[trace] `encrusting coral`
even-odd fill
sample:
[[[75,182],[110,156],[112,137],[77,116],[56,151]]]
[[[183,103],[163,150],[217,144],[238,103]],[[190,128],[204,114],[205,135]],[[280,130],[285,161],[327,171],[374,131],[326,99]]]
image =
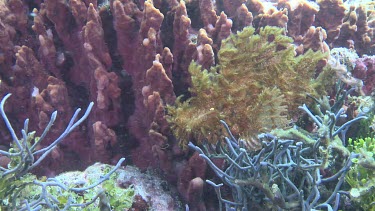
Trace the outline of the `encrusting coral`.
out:
[[[223,41],[218,55],[219,65],[208,70],[204,70],[193,61],[190,65],[189,70],[191,75],[192,83],[190,90],[192,97],[183,103],[180,97],[176,102],[176,106],[168,106],[169,121],[176,136],[180,139],[183,146],[193,137],[197,140],[207,139],[214,143],[221,135],[219,119],[224,119],[231,125],[235,134],[249,140],[260,132],[269,131],[277,127],[286,127],[288,119],[295,115],[298,107],[305,99],[306,93],[314,93],[311,83],[315,70],[318,61],[325,58],[326,54],[320,51],[314,52],[310,50],[304,54],[296,57],[292,39],[283,35],[284,29],[276,27],[267,27],[260,29],[259,34],[254,34],[255,28],[247,27],[236,35],[232,35]],[[250,141],[248,145],[253,145]],[[256,148],[256,145],[250,147]]]
[[[63,171],[84,168],[92,162],[97,161],[114,164],[117,156],[128,155],[133,164],[143,169],[154,168],[160,170],[168,179],[169,183],[180,187],[180,192],[191,210],[213,209],[201,181],[209,178],[210,174],[185,173],[193,169],[205,168],[202,159],[194,163],[188,162],[193,154],[180,149],[166,118],[166,104],[173,105],[176,96],[184,94],[180,104],[193,94],[188,103],[199,110],[177,108],[175,112],[186,115],[178,124],[183,125],[187,118],[202,117],[189,123],[191,131],[180,126],[178,138],[192,136],[214,136],[208,129],[220,135],[217,119],[224,117],[236,135],[245,130],[244,124],[249,120],[253,131],[265,131],[286,123],[288,118],[297,119],[295,113],[297,106],[305,102],[305,94],[311,92],[310,79],[314,76],[318,76],[313,85],[319,97],[325,94],[330,101],[334,98],[330,90],[338,80],[337,72],[330,67],[321,72],[326,63],[324,59],[319,61],[315,70],[315,63],[306,60],[315,58],[310,50],[328,52],[334,47],[346,47],[356,51],[360,57],[374,52],[374,4],[368,0],[359,2],[338,0],[234,0],[230,1],[194,0],[185,1],[177,0],[162,1],[158,0],[0,0],[0,96],[15,93],[4,107],[17,132],[23,128],[23,119],[30,117],[30,130],[41,133],[53,111],[57,110],[61,115],[42,144],[49,144],[62,133],[75,109],[86,105],[88,101],[96,102],[91,114],[79,129],[74,131],[37,170],[38,175],[53,176]],[[263,71],[239,74],[232,66],[239,60],[250,61],[252,55],[255,59],[260,41],[247,51],[232,48],[234,38],[241,40],[235,35],[226,40],[232,34],[236,33],[251,25],[258,35],[265,26],[280,27],[284,29],[282,38],[290,41],[274,46],[276,37],[268,36],[268,54],[258,54],[259,60],[268,61],[258,65],[243,63],[238,69]],[[344,72],[364,82],[363,91],[368,96],[373,90],[373,59],[358,58],[355,67]],[[206,78],[211,84],[218,84],[214,91],[212,85],[205,89],[219,93],[210,104],[205,105],[197,100],[200,96],[208,93],[193,93],[199,88],[192,84],[191,72]],[[0,148],[9,149],[12,140],[5,125],[0,123]],[[205,122],[203,129],[194,124]],[[237,80],[228,79],[229,75],[235,77],[240,74]],[[247,48],[250,38],[246,38],[246,45],[240,47]],[[197,65],[192,65],[189,73],[189,65],[193,60]],[[239,59],[231,61],[233,55],[237,55]],[[290,68],[299,74],[290,73]],[[292,74],[289,80],[285,74]],[[209,77],[215,78],[215,83]],[[231,95],[224,96],[230,91]]]
[[[340,32],[335,43],[335,46],[344,46],[350,48],[355,49],[359,55],[370,54],[374,51],[374,45],[375,41],[374,36],[374,28],[375,6],[374,1],[368,1],[358,5],[355,0],[352,5],[348,5],[348,8],[342,21],[342,24]]]

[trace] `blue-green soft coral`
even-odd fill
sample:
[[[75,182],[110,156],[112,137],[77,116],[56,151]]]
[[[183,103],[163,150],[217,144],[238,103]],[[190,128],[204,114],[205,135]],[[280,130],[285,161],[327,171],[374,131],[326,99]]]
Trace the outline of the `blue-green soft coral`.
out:
[[[115,172],[109,176],[109,179],[91,189],[78,194],[71,191],[67,191],[58,186],[52,186],[48,188],[49,194],[57,199],[58,203],[55,203],[59,209],[63,209],[69,201],[70,204],[83,204],[87,203],[96,197],[100,198],[91,205],[86,207],[82,206],[70,207],[69,210],[74,211],[80,210],[85,211],[128,210],[132,205],[135,192],[133,186],[130,186],[126,188],[121,187],[117,181],[119,174]],[[107,175],[111,171],[112,167],[108,165],[98,163],[89,167],[83,172],[70,172],[64,173],[54,178],[56,182],[64,185],[69,188],[74,188],[82,186],[90,186],[96,183],[103,175]],[[21,191],[21,197],[26,198],[29,200],[36,200],[41,194],[42,188],[35,186],[29,186]]]
[[[45,178],[37,179],[30,171],[41,163],[64,138],[87,118],[94,104],[90,103],[86,111],[82,117],[78,119],[78,115],[81,109],[77,109],[64,132],[54,141],[50,145],[42,146],[40,144],[53,125],[57,115],[56,111],[52,113],[51,118],[42,134],[37,138],[35,131],[29,131],[29,119],[25,120],[23,128],[21,132],[21,138],[18,138],[4,110],[4,104],[11,94],[7,94],[0,102],[0,114],[8,129],[12,138],[11,148],[7,151],[0,149],[0,155],[10,160],[7,166],[0,166],[0,211],[17,210],[21,211],[26,210],[94,210],[107,211],[111,210],[111,206],[122,209],[130,208],[134,194],[131,187],[125,190],[119,190],[112,179],[116,170],[119,169],[125,158],[121,158],[114,168],[103,168],[107,170],[95,175],[92,180],[86,181],[87,176],[81,176],[82,180],[78,181],[72,180],[78,177],[69,177],[64,181],[57,178]],[[99,206],[86,208],[94,203]]]

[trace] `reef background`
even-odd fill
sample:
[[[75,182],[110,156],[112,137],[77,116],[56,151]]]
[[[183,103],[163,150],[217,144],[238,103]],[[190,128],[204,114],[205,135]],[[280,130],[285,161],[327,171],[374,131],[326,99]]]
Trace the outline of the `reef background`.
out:
[[[188,67],[193,60],[207,69],[217,64],[217,56],[222,40],[247,26],[252,26],[257,30],[265,26],[277,26],[285,29],[287,36],[293,38],[297,54],[302,54],[308,50],[328,52],[335,47],[345,47],[355,50],[361,58],[357,60],[353,76],[364,81],[365,94],[372,94],[374,83],[375,59],[361,56],[374,54],[375,48],[375,18],[374,5],[370,3],[357,6],[344,5],[343,0],[321,0],[317,2],[280,0],[276,2],[265,2],[254,0],[217,0],[215,5],[209,0],[178,1],[174,0],[135,1],[127,0],[101,1],[89,0],[29,0],[0,0],[0,95],[13,94],[6,104],[5,110],[16,131],[20,131],[26,118],[30,118],[30,130],[36,130],[38,135],[44,129],[52,112],[58,110],[58,117],[44,145],[50,144],[64,129],[77,107],[85,108],[91,100],[95,105],[87,121],[58,147],[36,172],[40,175],[53,176],[63,171],[81,169],[97,161],[115,164],[120,157],[125,156],[128,163],[132,163],[144,170],[148,168],[159,169],[169,182],[177,187],[182,197],[192,209],[205,209],[213,206],[211,201],[201,201],[204,184],[195,178],[205,179],[212,172],[208,170],[205,160],[189,151],[181,149],[171,132],[165,111],[166,104],[174,104],[176,97],[184,94],[188,98],[191,81]],[[8,149],[11,138],[5,125],[0,122],[0,148]],[[317,75],[326,63],[322,61],[317,68]],[[7,162],[5,157],[0,157],[0,165]]]

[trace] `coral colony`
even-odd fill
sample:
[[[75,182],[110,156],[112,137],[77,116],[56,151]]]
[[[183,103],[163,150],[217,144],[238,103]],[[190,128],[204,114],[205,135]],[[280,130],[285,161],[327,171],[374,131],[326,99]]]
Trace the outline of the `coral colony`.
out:
[[[27,210],[190,210],[194,211],[215,210],[375,210],[375,120],[374,116],[375,70],[375,2],[368,0],[273,0],[73,0],[0,0],[0,115],[0,211]],[[86,108],[85,113],[80,115],[80,108]]]

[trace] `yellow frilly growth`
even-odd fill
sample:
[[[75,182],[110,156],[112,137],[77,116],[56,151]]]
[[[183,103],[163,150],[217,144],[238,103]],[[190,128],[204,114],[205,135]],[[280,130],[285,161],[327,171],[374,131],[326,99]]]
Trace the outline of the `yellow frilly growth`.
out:
[[[296,57],[292,39],[284,35],[283,29],[275,27],[266,27],[260,30],[259,34],[254,35],[254,28],[248,27],[242,31],[232,35],[223,41],[218,55],[219,65],[209,70],[204,70],[194,62],[190,63],[189,70],[193,84],[189,90],[192,94],[191,98],[184,102],[178,98],[175,105],[168,107],[169,119],[175,136],[180,139],[183,146],[193,138],[199,141],[206,139],[212,143],[216,142],[222,134],[222,127],[219,120],[225,120],[232,129],[234,134],[238,135],[248,140],[250,146],[256,134],[269,131],[277,127],[283,128],[288,124],[287,116],[292,116],[296,111],[298,106],[303,103],[306,93],[314,93],[311,82],[315,72],[315,68],[318,61],[326,56],[320,52],[307,51],[304,55]]]

